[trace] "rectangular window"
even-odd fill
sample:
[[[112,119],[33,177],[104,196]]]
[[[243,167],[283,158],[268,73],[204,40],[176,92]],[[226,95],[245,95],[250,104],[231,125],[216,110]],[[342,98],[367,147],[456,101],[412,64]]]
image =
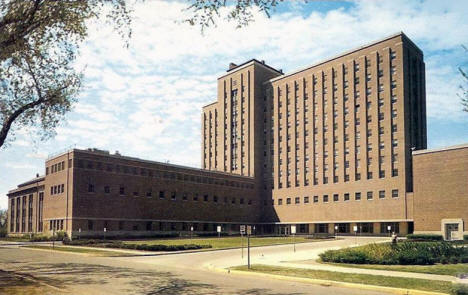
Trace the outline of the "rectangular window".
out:
[[[355,195],[355,200],[357,201],[361,200],[361,193],[360,192],[356,192]]]
[[[126,194],[125,193],[125,189],[124,186],[120,186],[119,190],[119,194],[122,195]]]
[[[160,191],[159,193],[159,197],[160,199],[164,199],[165,197],[165,192],[164,191]]]
[[[392,198],[398,198],[399,194],[398,196],[398,189],[394,189],[393,191],[392,189]]]
[[[305,197],[304,198],[304,202],[305,204],[309,203],[309,197],[307,196]]]
[[[334,202],[338,202],[339,200],[339,195],[338,194],[334,194],[333,196],[333,200]]]
[[[278,199],[278,205],[282,205],[282,201],[284,201],[282,199]]]
[[[291,204],[291,198],[287,198],[286,200],[286,204],[289,204],[287,205]]]
[[[88,192],[94,192],[94,185],[92,184],[88,184]]]
[[[369,192],[367,192],[367,200],[373,200],[373,192],[371,191]]]
[[[299,204],[300,202],[300,198],[299,197],[295,197],[295,204]]]
[[[314,196],[313,198],[313,202],[316,203],[318,203],[319,199],[319,197],[318,196]]]
[[[385,198],[385,190],[380,190],[379,193],[379,198],[381,199]]]
[[[328,203],[328,195],[324,195],[323,197],[323,201],[324,203]]]
[[[176,192],[172,192],[171,195],[171,200],[175,201],[176,199]]]
[[[104,188],[104,192],[106,193],[110,193],[110,187],[109,186],[105,186]]]
[[[349,201],[350,200],[350,196],[349,193],[345,193],[344,196],[344,201]]]

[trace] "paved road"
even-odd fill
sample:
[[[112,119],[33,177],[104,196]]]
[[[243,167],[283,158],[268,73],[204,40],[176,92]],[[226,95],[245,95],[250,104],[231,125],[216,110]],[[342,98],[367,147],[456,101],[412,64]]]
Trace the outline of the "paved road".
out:
[[[9,282],[13,285],[18,284],[42,284],[48,288],[48,294],[81,294],[85,295],[104,294],[144,294],[148,295],[165,294],[236,294],[247,295],[312,294],[316,295],[327,294],[382,294],[382,292],[377,292],[343,288],[322,286],[241,275],[224,272],[214,272],[208,268],[214,267],[219,268],[243,264],[246,260],[241,258],[241,249],[158,256],[99,257],[34,250],[9,246],[0,248],[0,283],[0,288]],[[324,249],[341,247],[356,243],[353,238],[339,241],[330,241],[302,244],[297,244],[295,254],[291,245],[252,248],[252,263],[266,263],[283,260],[287,261],[311,259]],[[362,238],[358,243],[366,243],[377,240],[374,238]]]

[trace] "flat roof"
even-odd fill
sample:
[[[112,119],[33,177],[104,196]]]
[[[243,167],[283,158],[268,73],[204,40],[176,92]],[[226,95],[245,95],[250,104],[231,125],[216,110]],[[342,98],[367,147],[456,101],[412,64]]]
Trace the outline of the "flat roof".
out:
[[[413,42],[401,31],[391,35],[375,41],[366,44],[350,50],[348,50],[340,54],[331,57],[313,64],[299,69],[287,74],[277,77],[271,79],[263,83],[264,84],[273,82],[301,72],[309,69],[326,63],[331,61],[353,53],[358,51],[388,40],[396,37],[401,36],[404,38],[422,54],[423,54],[422,50]]]
[[[412,155],[417,155],[431,153],[447,151],[453,150],[460,149],[468,148],[468,143],[463,143],[465,144],[462,144],[450,146],[440,148],[432,149],[416,150],[412,152]]]
[[[260,65],[269,70],[279,74],[283,76],[283,72],[272,67],[268,65],[263,62],[258,61],[258,60],[254,58],[252,59],[247,61],[231,69],[229,69],[226,71],[227,73],[217,78],[218,80],[234,72],[249,66],[256,63],[256,64]]]
[[[113,154],[109,153],[104,153],[104,151],[99,151],[76,149],[71,150],[66,152],[73,152],[84,153],[94,155],[98,155],[118,159],[128,160],[135,161],[148,164],[155,164],[168,167],[182,169],[190,170],[203,173],[210,174],[218,174],[221,176],[227,176],[234,177],[246,180],[254,180],[254,178],[249,176],[242,175],[231,173],[219,171],[203,169],[180,165],[161,162],[149,160],[144,160],[139,158],[120,155]],[[58,157],[62,155],[57,155]]]

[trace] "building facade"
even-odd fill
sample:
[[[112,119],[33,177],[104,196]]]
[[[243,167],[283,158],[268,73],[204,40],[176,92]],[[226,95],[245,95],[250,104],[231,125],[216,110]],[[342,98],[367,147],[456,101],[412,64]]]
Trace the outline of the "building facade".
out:
[[[430,210],[422,200],[438,190],[417,191],[422,171],[416,159],[422,158],[427,145],[425,86],[425,68],[422,51],[402,32],[286,75],[256,59],[237,65],[231,63],[226,73],[218,78],[217,100],[202,108],[202,128],[201,169],[171,165],[132,158],[97,150],[72,150],[49,159],[46,163],[46,173],[32,182],[42,185],[43,200],[42,231],[64,230],[73,236],[80,232],[90,236],[106,229],[113,234],[128,235],[167,231],[181,232],[193,227],[198,231],[213,231],[216,225],[222,225],[225,232],[236,233],[240,224],[255,224],[261,234],[288,234],[292,225],[297,225],[299,233],[329,233],[354,234],[354,229],[363,234],[377,234],[421,232],[442,232],[440,222],[426,215]],[[23,215],[23,199],[31,194],[32,184],[27,184],[9,192],[9,215],[13,222]],[[10,233],[20,233],[23,228],[36,232],[40,228],[15,226]],[[441,219],[466,219],[465,214],[455,214]],[[451,196],[456,199],[468,198],[466,193]],[[424,218],[432,219],[434,223],[426,223]]]

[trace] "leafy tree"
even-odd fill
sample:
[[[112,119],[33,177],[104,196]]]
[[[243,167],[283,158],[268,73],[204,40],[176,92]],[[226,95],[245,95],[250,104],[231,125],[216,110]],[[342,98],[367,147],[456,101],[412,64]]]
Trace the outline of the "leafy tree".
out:
[[[6,236],[7,232],[7,225],[8,211],[5,209],[0,209],[0,237],[2,237]]]
[[[53,0],[0,0],[0,121],[2,125],[0,131],[0,148],[9,140],[14,137],[15,130],[32,126],[40,126],[39,132],[42,140],[54,135],[54,129],[65,113],[69,111],[75,101],[80,88],[82,75],[73,66],[80,44],[87,35],[87,22],[97,18],[107,10],[108,21],[113,23],[117,31],[124,37],[130,37],[130,15],[124,0],[57,1]]]
[[[240,0],[236,1],[218,0],[197,0],[188,2],[194,2],[185,10],[190,11],[191,15],[190,18],[183,20],[193,26],[200,26],[202,33],[205,28],[212,26],[216,26],[216,22],[221,16],[221,11],[224,7],[227,11],[225,19],[229,21],[233,21],[237,23],[237,28],[243,27],[251,23],[254,19],[252,11],[255,8],[264,13],[269,17],[279,3],[283,2],[283,0]]]
[[[463,111],[468,112],[468,73],[464,71],[461,67],[458,67],[459,71],[464,79],[466,85],[460,85],[460,88],[462,92],[460,95],[461,101],[463,107]],[[467,53],[468,53],[468,48],[462,45],[462,46]]]
[[[105,13],[117,32],[122,36],[127,46],[131,33],[130,25],[131,21],[130,11],[125,0],[69,0],[65,1],[49,0],[0,0],[0,123],[0,148],[14,139],[15,130],[30,127],[38,127],[38,133],[43,140],[55,135],[55,128],[76,101],[81,87],[82,74],[72,66],[79,52],[79,46],[87,36],[87,22],[97,19]],[[198,25],[202,30],[212,25],[216,25],[216,21],[220,16],[220,10],[224,8],[228,11],[227,20],[237,22],[237,27],[242,27],[253,21],[252,8],[256,7],[268,16],[281,0],[239,0],[230,2],[215,0],[188,0],[189,4],[186,10],[191,13],[190,18],[183,21],[193,25]]]

